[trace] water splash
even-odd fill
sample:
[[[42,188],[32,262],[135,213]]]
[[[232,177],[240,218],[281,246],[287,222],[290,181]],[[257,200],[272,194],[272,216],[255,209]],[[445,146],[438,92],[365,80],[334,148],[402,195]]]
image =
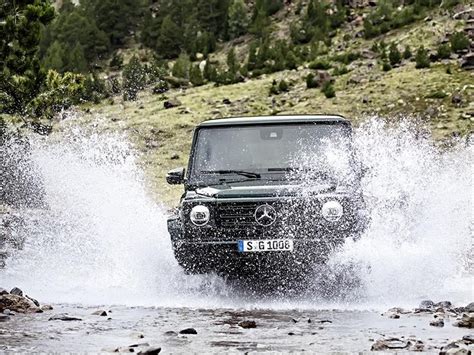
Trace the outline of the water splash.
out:
[[[40,299],[52,302],[172,306],[234,307],[255,306],[280,308],[297,307],[331,307],[360,308],[411,304],[424,297],[465,302],[472,298],[472,281],[467,264],[471,240],[470,235],[472,205],[471,182],[472,150],[459,142],[448,150],[437,149],[430,138],[418,135],[414,125],[406,121],[391,127],[379,119],[372,119],[355,131],[355,143],[362,161],[369,171],[363,180],[364,189],[370,209],[371,223],[365,235],[357,242],[349,242],[331,260],[331,266],[349,263],[361,264],[360,273],[364,293],[356,303],[346,304],[321,299],[318,294],[308,294],[298,301],[262,299],[236,293],[232,286],[216,276],[185,276],[174,260],[166,228],[166,209],[149,198],[134,150],[125,134],[112,133],[90,134],[79,128],[70,128],[57,137],[33,138],[31,157],[43,180],[48,211],[27,212],[23,233],[27,236],[24,247],[9,258],[7,267],[0,272],[0,285],[7,287],[18,285]]]

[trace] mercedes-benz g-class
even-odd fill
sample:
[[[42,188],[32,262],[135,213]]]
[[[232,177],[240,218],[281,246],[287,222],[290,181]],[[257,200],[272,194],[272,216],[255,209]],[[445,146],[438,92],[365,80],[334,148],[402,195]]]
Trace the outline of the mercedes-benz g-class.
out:
[[[170,171],[166,177],[169,184],[184,184],[184,191],[179,206],[167,221],[175,256],[179,264],[189,273],[203,273],[213,271],[218,273],[235,274],[302,266],[301,270],[326,261],[329,255],[349,237],[358,238],[366,223],[365,207],[360,184],[361,170],[353,151],[351,123],[340,116],[309,115],[305,116],[279,116],[217,119],[204,122],[196,127],[187,170],[180,168]]]

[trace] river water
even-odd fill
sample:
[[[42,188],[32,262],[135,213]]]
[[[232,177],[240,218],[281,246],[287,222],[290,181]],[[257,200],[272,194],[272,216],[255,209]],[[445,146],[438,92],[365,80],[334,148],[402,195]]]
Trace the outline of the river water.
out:
[[[175,344],[180,352],[192,349],[188,338],[164,339],[161,330],[175,330],[184,325],[207,329],[199,337],[201,346],[211,346],[205,335],[233,312],[254,312],[253,318],[261,318],[262,328],[244,340],[251,344],[267,344],[266,335],[278,343],[279,332],[263,335],[260,331],[280,326],[288,333],[287,319],[296,312],[301,317],[339,319],[319,331],[330,332],[327,339],[336,339],[343,335],[353,339],[344,347],[322,347],[318,350],[366,350],[371,329],[380,327],[379,333],[402,326],[412,327],[423,318],[405,318],[409,324],[398,324],[380,316],[380,312],[396,305],[414,309],[422,299],[449,300],[456,305],[465,305],[473,300],[472,255],[472,149],[462,140],[453,143],[449,149],[437,147],[430,138],[407,120],[389,125],[385,119],[373,118],[355,130],[355,145],[362,161],[369,171],[362,180],[372,222],[361,240],[349,242],[330,259],[328,273],[348,263],[358,265],[357,277],[362,284],[352,295],[347,293],[342,297],[327,297],[316,288],[300,297],[265,295],[246,292],[245,285],[235,285],[215,275],[197,276],[185,275],[174,260],[166,228],[166,208],[150,198],[145,185],[145,178],[138,162],[139,156],[124,133],[91,134],[73,124],[56,136],[32,139],[31,157],[45,189],[47,211],[25,211],[22,229],[26,242],[22,250],[14,250],[0,274],[0,286],[7,288],[18,286],[43,303],[52,303],[61,311],[90,314],[90,307],[116,307],[123,318],[102,323],[96,320],[87,321],[94,326],[114,329],[106,337],[117,338],[128,330],[145,331],[161,324],[154,340],[161,344]],[[46,315],[21,317],[1,326],[8,343],[15,349],[23,328],[30,328],[34,341],[28,343],[32,348],[66,350],[65,344],[74,344],[68,336],[58,335],[58,340],[47,341],[39,335],[43,326],[52,331],[62,326],[45,322]],[[443,330],[429,329],[417,334],[447,339],[458,334],[456,328],[447,325]],[[297,350],[313,341],[307,338],[314,331],[312,324],[295,331],[306,333],[296,348],[276,347],[280,350]],[[78,349],[100,350],[106,342],[94,343],[94,337],[102,337],[99,332],[90,338],[90,343],[77,343]],[[238,341],[240,330],[230,327],[228,337],[225,332],[214,341]],[[170,326],[160,322],[167,318]]]

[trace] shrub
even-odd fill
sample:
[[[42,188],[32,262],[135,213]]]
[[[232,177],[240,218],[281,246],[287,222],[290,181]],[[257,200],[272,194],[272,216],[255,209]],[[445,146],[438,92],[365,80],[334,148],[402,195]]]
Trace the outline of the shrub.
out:
[[[451,52],[451,47],[447,44],[440,44],[438,47],[437,54],[439,59],[446,59],[450,58]]]
[[[401,61],[401,54],[396,45],[397,44],[392,43],[390,47],[389,54],[390,55],[388,55],[391,66],[394,66],[400,63]]]
[[[422,46],[417,50],[417,52],[415,58],[416,66],[415,66],[417,69],[428,68],[430,67],[430,61],[427,50]]]
[[[54,114],[63,109],[67,109],[72,105],[80,103],[80,102],[84,95],[85,91],[84,82],[85,84],[85,77],[80,74],[68,73],[60,74],[53,70],[49,70],[47,74],[44,91],[32,100],[29,104],[30,107],[36,117],[42,117],[50,119],[54,117]]]
[[[356,60],[360,58],[360,53],[358,52],[347,52],[342,54],[334,56],[332,59],[335,61],[337,61],[347,65]]]
[[[392,68],[391,64],[387,61],[383,61],[382,67],[383,71],[387,72],[391,70]]]
[[[450,41],[452,50],[455,52],[461,51],[469,48],[470,44],[470,41],[468,37],[462,32],[456,32],[451,36]]]
[[[277,80],[273,80],[272,84],[270,88],[269,93],[271,95],[278,95],[280,93],[279,90],[278,85],[276,81]]]
[[[319,85],[317,80],[316,79],[314,74],[312,73],[311,73],[306,76],[306,87],[309,89],[313,88],[317,88]]]
[[[172,75],[175,77],[179,78],[188,79],[189,77],[189,72],[191,65],[190,59],[188,55],[182,53],[178,58],[174,64],[172,70]]]
[[[434,91],[426,95],[426,98],[435,99],[443,99],[447,97],[447,95],[444,91],[438,90],[436,91]]]
[[[321,90],[327,98],[333,98],[337,95],[336,94],[333,84],[329,81],[328,81],[324,83]]]
[[[119,70],[122,68],[123,64],[123,56],[119,53],[115,52],[109,64],[110,68],[114,70]]]
[[[146,81],[146,76],[145,71],[139,60],[137,56],[133,56],[128,64],[124,68],[122,75],[123,79],[122,80],[124,92],[124,100],[136,100],[137,93],[145,87]]]
[[[331,64],[329,62],[322,60],[317,60],[311,63],[310,63],[309,67],[310,69],[319,70],[327,70],[331,68]]]
[[[198,65],[194,65],[190,67],[189,77],[190,81],[193,85],[194,86],[200,86],[204,84],[204,79],[201,71]]]
[[[411,58],[412,57],[412,53],[410,47],[407,45],[405,48],[404,52],[403,53],[403,58],[407,60]]]
[[[349,71],[347,67],[348,66],[342,65],[340,66],[335,68],[333,74],[333,75],[338,76],[343,75],[348,73]]]
[[[289,90],[289,85],[285,80],[281,80],[278,86],[279,91],[282,92],[288,92]]]

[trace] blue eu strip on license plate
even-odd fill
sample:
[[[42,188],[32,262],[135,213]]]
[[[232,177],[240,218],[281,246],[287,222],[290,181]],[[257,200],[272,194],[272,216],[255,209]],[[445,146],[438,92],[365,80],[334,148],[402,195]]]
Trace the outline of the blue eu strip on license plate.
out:
[[[243,252],[244,250],[244,242],[243,240],[239,240],[238,243],[238,250],[239,252]]]

